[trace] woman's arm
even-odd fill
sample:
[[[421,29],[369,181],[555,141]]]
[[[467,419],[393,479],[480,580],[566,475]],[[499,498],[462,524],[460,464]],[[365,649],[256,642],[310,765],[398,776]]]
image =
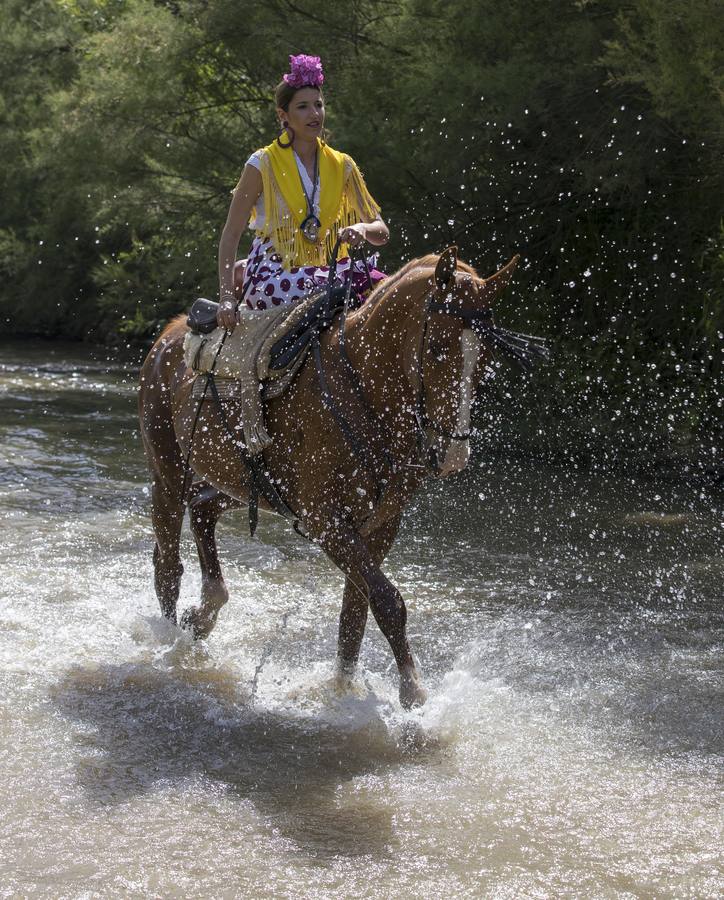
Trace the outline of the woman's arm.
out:
[[[349,155],[345,155],[345,189],[356,192],[357,205],[359,210],[362,221],[342,229],[339,235],[343,242],[353,247],[359,247],[366,241],[375,246],[381,246],[389,242],[389,230],[379,214],[379,207],[369,193],[361,173],[354,160]]]
[[[240,238],[249,221],[252,210],[262,192],[262,181],[260,172],[254,166],[247,164],[234,191],[226,221],[222,233],[219,246],[218,264],[220,293],[220,303],[217,319],[219,325],[231,330],[238,320],[236,313],[236,298],[234,288],[234,267]]]
[[[365,223],[357,223],[341,230],[340,237],[343,242],[348,244],[353,247],[361,246],[365,241],[375,246],[381,246],[385,244],[389,241],[389,230],[385,223],[380,217],[373,221]]]

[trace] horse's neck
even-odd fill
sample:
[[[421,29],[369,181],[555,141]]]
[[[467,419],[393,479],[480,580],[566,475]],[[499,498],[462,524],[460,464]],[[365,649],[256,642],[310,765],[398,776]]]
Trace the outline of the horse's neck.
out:
[[[388,409],[391,396],[403,403],[409,402],[412,391],[409,374],[411,353],[416,355],[426,311],[427,279],[407,277],[372,299],[370,306],[364,306],[350,318],[345,332],[347,351],[363,385],[368,387],[370,398],[377,401],[381,411]]]

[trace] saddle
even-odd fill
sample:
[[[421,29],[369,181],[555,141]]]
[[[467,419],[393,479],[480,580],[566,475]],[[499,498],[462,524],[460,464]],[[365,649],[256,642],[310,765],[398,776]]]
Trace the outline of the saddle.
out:
[[[296,306],[285,305],[262,311],[241,309],[239,325],[230,334],[218,327],[216,321],[217,303],[204,298],[195,301],[186,320],[190,330],[184,341],[184,355],[187,366],[197,375],[208,376],[195,379],[191,396],[200,401],[218,397],[233,403],[239,415],[244,434],[244,443],[252,456],[260,452],[272,441],[265,428],[263,401],[280,396],[289,387],[306,358],[315,336],[330,327],[335,318],[342,310],[348,295],[346,285],[325,288]],[[351,295],[349,307],[360,306],[360,299]],[[214,383],[213,390],[207,390],[211,379]]]
[[[301,354],[305,352],[313,335],[329,328],[337,314],[341,311],[344,305],[346,290],[344,285],[339,285],[312,298],[308,303],[304,312],[298,320],[292,323],[291,327],[275,341],[269,349],[268,369],[275,371],[288,369]],[[208,335],[218,327],[217,320],[218,303],[204,298],[198,298],[191,306],[186,323],[194,335]],[[354,309],[361,305],[360,297],[353,294],[349,309]]]

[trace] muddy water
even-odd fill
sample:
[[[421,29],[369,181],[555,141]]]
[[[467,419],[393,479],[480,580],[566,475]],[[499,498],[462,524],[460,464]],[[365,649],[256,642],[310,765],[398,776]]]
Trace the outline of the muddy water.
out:
[[[0,755],[0,890],[2,896],[103,897],[713,897],[722,895],[722,519],[716,496],[704,485],[655,484],[555,471],[486,458],[481,437],[470,470],[448,483],[431,485],[411,510],[386,568],[409,600],[411,632],[432,696],[423,712],[403,714],[390,653],[373,624],[365,640],[362,670],[352,693],[337,695],[330,681],[342,579],[321,554],[272,517],[263,517],[256,540],[246,537],[243,515],[230,516],[219,529],[231,597],[210,640],[197,645],[160,619],[152,587],[146,477],[134,420],[135,385],[132,370],[73,347],[0,345],[0,624]],[[196,600],[200,578],[187,536],[182,604]]]

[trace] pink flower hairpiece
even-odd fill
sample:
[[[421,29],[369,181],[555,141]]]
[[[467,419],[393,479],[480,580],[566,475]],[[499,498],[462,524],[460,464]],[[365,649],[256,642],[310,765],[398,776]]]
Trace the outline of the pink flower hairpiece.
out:
[[[300,88],[307,86],[319,87],[324,81],[321,59],[315,56],[301,54],[299,55],[290,55],[289,59],[291,71],[283,76],[284,81],[294,87]]]

